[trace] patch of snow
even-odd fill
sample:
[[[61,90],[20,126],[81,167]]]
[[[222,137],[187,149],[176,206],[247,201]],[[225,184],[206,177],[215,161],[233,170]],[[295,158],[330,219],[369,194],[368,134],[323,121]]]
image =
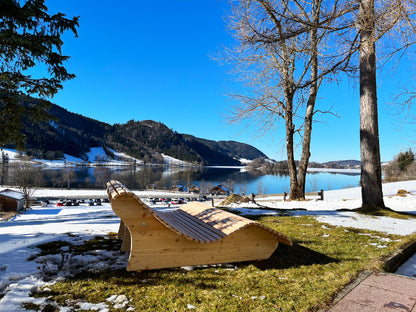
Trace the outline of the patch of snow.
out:
[[[81,302],[77,304],[80,310],[92,311],[107,312],[109,311],[108,306],[104,303],[100,303],[96,304],[85,302]]]
[[[164,163],[168,165],[186,166],[187,166],[190,164],[186,162],[175,158],[164,154],[163,153],[161,154],[164,160]]]
[[[136,162],[138,164],[142,164],[145,162],[142,160],[140,160],[130,156],[124,153],[116,151],[112,149],[109,149],[115,156],[117,160],[122,160],[130,162]]]
[[[248,159],[242,158],[236,159],[239,161],[244,165],[247,165],[251,163],[253,161]]]
[[[308,168],[307,171],[310,172],[323,172],[340,173],[354,173],[359,174],[361,173],[361,169],[345,169],[327,168]]]
[[[414,254],[411,258],[399,267],[395,273],[401,275],[403,275],[416,278],[416,254]]]
[[[6,190],[0,191],[0,195],[11,198],[18,200],[20,200],[24,199],[24,194],[21,192],[9,189],[4,189]]]
[[[23,155],[25,154],[23,153],[13,149],[9,149],[3,148],[0,152],[3,151],[7,156],[11,162],[16,161]]]
[[[247,168],[244,166],[205,166],[205,168],[212,168],[216,169],[214,168],[223,169],[239,169],[241,170]]]
[[[93,162],[104,162],[109,160],[109,158],[106,153],[103,147],[91,147],[89,152],[87,153],[88,161]]]

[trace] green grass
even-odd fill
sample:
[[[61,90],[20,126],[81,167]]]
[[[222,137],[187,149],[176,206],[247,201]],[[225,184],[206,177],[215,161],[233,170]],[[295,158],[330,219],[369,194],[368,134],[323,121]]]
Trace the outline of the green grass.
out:
[[[317,222],[313,217],[303,216],[286,216],[282,217],[255,217],[258,221],[290,237],[295,245],[291,247],[281,244],[269,260],[234,264],[238,269],[231,269],[225,266],[210,266],[187,271],[180,268],[139,272],[128,272],[124,270],[95,272],[83,272],[73,278],[48,286],[51,290],[39,294],[45,297],[49,297],[62,306],[68,306],[71,302],[86,301],[93,303],[105,302],[111,295],[126,295],[130,301],[128,306],[134,307],[136,311],[189,311],[188,305],[194,306],[197,311],[317,311],[328,306],[337,292],[364,270],[377,270],[382,268],[383,259],[404,244],[416,239],[416,235],[406,237],[350,228],[335,227]],[[86,248],[112,249],[113,240],[97,239]],[[126,311],[115,309],[109,303],[110,311]]]
[[[117,233],[109,233],[108,237],[97,236],[85,242],[81,245],[74,245],[66,241],[59,240],[37,245],[36,248],[40,250],[38,253],[31,255],[27,260],[31,261],[41,256],[58,254],[62,253],[62,248],[67,248],[66,252],[70,252],[74,254],[81,254],[88,251],[100,249],[109,250],[119,250],[121,245],[119,240],[116,237]]]
[[[383,216],[400,219],[407,219],[416,218],[416,214],[409,213],[405,212],[401,212],[395,211],[389,208],[382,208],[366,207],[362,207],[360,208],[352,210],[358,213],[367,215],[372,216]]]

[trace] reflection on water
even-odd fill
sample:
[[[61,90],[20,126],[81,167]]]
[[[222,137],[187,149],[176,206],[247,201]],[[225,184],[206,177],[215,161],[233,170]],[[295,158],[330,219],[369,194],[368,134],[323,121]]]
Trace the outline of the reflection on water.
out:
[[[251,172],[246,172],[237,168],[187,168],[152,166],[130,167],[117,168],[101,167],[51,168],[32,168],[37,171],[31,175],[39,175],[38,183],[41,187],[60,188],[104,188],[107,180],[114,179],[119,180],[129,188],[143,190],[153,185],[158,189],[168,189],[176,185],[182,185],[186,190],[193,185],[198,185],[203,192],[219,184],[226,185],[237,193],[243,193],[247,194],[254,193],[276,193],[289,192],[289,178],[287,172],[281,172],[273,175],[263,174],[259,171]],[[312,192],[322,189],[327,190],[358,186],[360,174],[307,173],[306,192]],[[18,175],[14,166],[1,166],[0,185],[17,185],[16,179]]]

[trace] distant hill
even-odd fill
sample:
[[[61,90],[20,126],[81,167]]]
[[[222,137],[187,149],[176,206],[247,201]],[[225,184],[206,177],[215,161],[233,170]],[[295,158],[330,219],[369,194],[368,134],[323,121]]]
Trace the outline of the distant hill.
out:
[[[323,164],[325,167],[332,168],[345,168],[343,169],[351,168],[355,168],[360,167],[361,163],[360,161],[356,160],[342,160],[340,161],[330,161]]]
[[[52,103],[49,112],[53,118],[48,122],[32,125],[27,123],[24,130],[24,134],[27,138],[26,143],[26,152],[30,155],[40,158],[49,159],[59,158],[66,154],[88,160],[87,154],[91,147],[103,147],[109,153],[111,148],[147,162],[162,162],[161,153],[181,160],[197,164],[208,165],[240,165],[239,158],[243,158],[251,160],[260,157],[268,158],[261,151],[247,144],[231,141],[214,141],[198,138],[191,135],[178,133],[170,129],[162,123],[150,120],[140,121],[131,120],[124,124],[116,124],[112,125],[71,112]],[[27,99],[32,102],[37,100]]]
[[[253,160],[257,158],[263,158],[268,159],[268,157],[262,152],[256,148],[248,144],[238,142],[234,141],[216,141],[198,138],[194,137],[190,135],[184,135],[187,140],[194,140],[215,150],[218,150],[226,154],[230,157],[240,159],[244,159]]]
[[[310,162],[309,167],[310,168],[323,168],[342,169],[355,169],[360,168],[361,164],[361,162],[357,160],[340,160],[338,161],[329,161],[324,163]]]

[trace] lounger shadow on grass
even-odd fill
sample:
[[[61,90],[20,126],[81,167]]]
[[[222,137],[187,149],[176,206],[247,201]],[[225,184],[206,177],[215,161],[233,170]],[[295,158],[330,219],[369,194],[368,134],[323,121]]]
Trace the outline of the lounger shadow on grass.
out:
[[[258,261],[250,262],[259,269],[263,270],[272,269],[285,269],[289,268],[319,264],[323,265],[331,263],[337,263],[341,261],[326,255],[305,247],[301,245],[294,243],[293,246],[288,246],[284,244],[280,244],[276,250],[269,259]]]

